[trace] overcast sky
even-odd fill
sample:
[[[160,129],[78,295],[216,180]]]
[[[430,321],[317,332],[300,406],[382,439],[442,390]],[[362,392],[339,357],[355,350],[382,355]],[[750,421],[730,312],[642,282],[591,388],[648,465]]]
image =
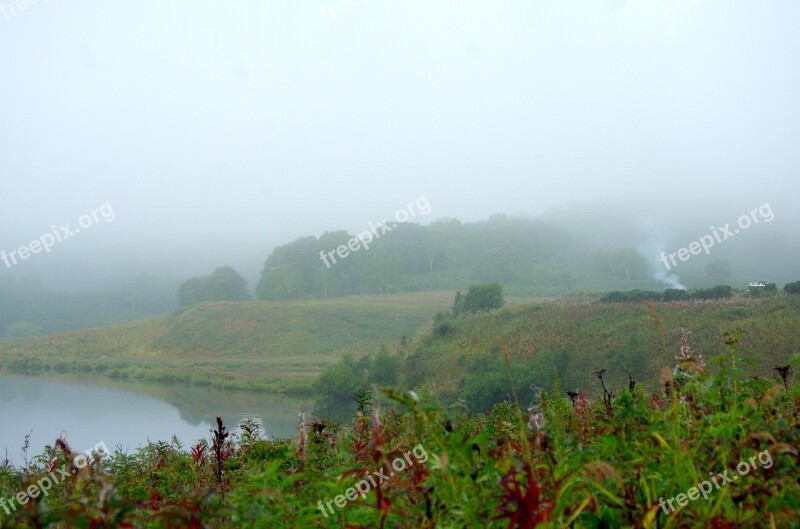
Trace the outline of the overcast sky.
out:
[[[252,280],[275,245],[334,229],[362,230],[424,194],[433,209],[424,223],[444,216],[477,221],[499,212],[537,215],[563,204],[634,198],[653,205],[648,213],[661,223],[678,222],[692,208],[707,209],[723,221],[769,201],[778,220],[796,219],[800,157],[800,4],[795,0],[688,0],[578,0],[460,1],[384,0],[144,1],[130,2],[43,0],[20,9],[11,0],[0,0],[0,163],[2,209],[0,249],[12,250],[107,203],[113,207],[114,222],[103,221],[13,268],[14,274],[37,273],[48,284],[60,284],[77,269],[84,273],[75,285],[110,285],[119,274],[148,271],[185,277],[211,272],[218,265],[231,264]]]

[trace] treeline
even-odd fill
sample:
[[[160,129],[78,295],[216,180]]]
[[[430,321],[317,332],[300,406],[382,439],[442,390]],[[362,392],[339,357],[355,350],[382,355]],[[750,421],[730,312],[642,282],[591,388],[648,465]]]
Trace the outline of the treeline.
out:
[[[719,285],[712,288],[704,289],[685,290],[679,289],[667,289],[661,292],[641,290],[621,291],[613,291],[600,298],[604,302],[630,302],[653,301],[677,301],[700,300],[713,300],[730,298],[735,294],[734,290],[731,286],[723,285]]]
[[[358,250],[340,252],[345,258],[337,256],[336,250],[347,246],[355,237],[345,231],[326,232],[318,238],[313,236],[303,237],[275,249],[266,261],[256,288],[257,298],[264,300],[311,298],[328,298],[358,294],[374,294],[431,289],[455,288],[469,282],[497,282],[507,285],[529,286],[532,292],[542,295],[558,295],[576,288],[594,289],[625,284],[643,286],[651,286],[647,261],[633,249],[597,250],[576,240],[561,227],[539,220],[509,218],[504,215],[495,215],[485,222],[463,223],[455,219],[441,219],[427,226],[405,223],[392,226],[391,231],[372,241],[367,249],[360,245],[351,245]]]
[[[714,300],[731,298],[740,291],[726,285],[718,285],[712,288],[687,290],[677,289],[667,289],[661,292],[642,290],[637,289],[628,291],[611,291],[600,299],[604,302],[630,302],[653,301],[677,301],[700,300]],[[768,283],[763,286],[749,288],[746,292],[750,297],[760,297],[778,294],[778,289],[776,283]],[[794,295],[800,294],[800,281],[785,284],[783,291],[787,294]]]

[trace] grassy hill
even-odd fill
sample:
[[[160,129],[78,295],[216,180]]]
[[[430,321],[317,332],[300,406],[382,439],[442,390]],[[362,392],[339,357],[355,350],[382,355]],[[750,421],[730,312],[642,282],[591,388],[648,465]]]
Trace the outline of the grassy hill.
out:
[[[104,377],[155,382],[177,382],[233,388],[296,392],[308,391],[309,382],[324,368],[349,352],[357,356],[377,352],[381,345],[397,343],[404,336],[411,339],[419,328],[437,312],[446,309],[452,302],[453,292],[423,292],[412,294],[339,298],[334,300],[303,300],[270,302],[204,303],[185,308],[167,316],[105,327],[34,338],[0,340],[0,369],[10,373],[79,377]]]
[[[449,320],[434,333],[418,337],[404,356],[401,379],[410,387],[425,387],[434,394],[449,400],[462,397],[472,406],[485,407],[487,403],[509,397],[510,390],[507,372],[497,337],[501,337],[507,346],[515,385],[520,397],[532,394],[531,385],[550,389],[555,373],[564,389],[580,388],[592,396],[602,391],[594,370],[606,368],[605,382],[619,392],[628,386],[628,372],[640,383],[651,389],[658,385],[662,368],[674,366],[679,348],[678,331],[682,328],[692,330],[691,343],[694,351],[705,356],[708,370],[714,368],[714,358],[726,351],[724,332],[740,328],[745,332],[736,353],[754,364],[747,369],[760,376],[771,378],[773,366],[785,364],[800,353],[800,297],[780,295],[769,299],[754,299],[744,296],[722,301],[664,302],[647,305],[640,303],[603,303],[594,298],[573,298],[532,304]]]
[[[501,336],[508,348],[516,387],[523,399],[533,386],[549,388],[556,373],[564,389],[579,387],[594,396],[601,390],[593,370],[607,368],[606,382],[618,390],[628,386],[627,372],[650,389],[657,385],[662,367],[673,366],[678,348],[677,332],[682,328],[693,330],[692,347],[709,361],[725,351],[723,332],[740,327],[745,331],[738,354],[753,361],[753,372],[769,378],[773,366],[787,363],[800,352],[800,299],[795,296],[753,299],[742,296],[726,301],[653,303],[650,307],[639,303],[603,303],[595,297],[575,297],[515,305],[499,311],[453,319],[435,333],[429,332],[432,315],[451,306],[453,292],[438,291],[386,296],[370,296],[317,300],[197,304],[166,316],[129,323],[35,338],[0,340],[0,371],[22,374],[171,383],[295,393],[309,392],[311,382],[322,370],[348,353],[357,357],[377,352],[382,345],[396,346],[404,336],[414,340],[401,349],[401,381],[409,387],[425,387],[445,399],[466,398],[472,405],[503,398],[509,394],[508,378],[497,338]],[[531,301],[512,298],[511,303]]]

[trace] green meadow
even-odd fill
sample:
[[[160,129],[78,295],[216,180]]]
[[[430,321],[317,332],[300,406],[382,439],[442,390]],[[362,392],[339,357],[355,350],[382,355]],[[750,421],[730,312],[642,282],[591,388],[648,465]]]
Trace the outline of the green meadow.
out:
[[[33,338],[0,340],[0,369],[8,373],[35,375],[178,383],[225,388],[297,393],[308,392],[311,382],[321,370],[348,353],[359,356],[377,351],[380,347],[412,338],[419,328],[437,312],[447,308],[452,298],[451,292],[426,292],[383,296],[361,296],[324,300],[199,303],[163,317]]]

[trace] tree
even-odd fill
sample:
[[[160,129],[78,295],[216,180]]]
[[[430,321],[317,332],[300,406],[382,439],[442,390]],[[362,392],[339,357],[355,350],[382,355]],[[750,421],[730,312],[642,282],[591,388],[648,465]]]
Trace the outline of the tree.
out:
[[[690,295],[686,290],[678,289],[666,289],[663,293],[663,301],[682,301],[690,299]]]
[[[503,250],[496,248],[491,248],[480,255],[472,270],[472,278],[477,280],[492,281],[504,281],[508,282],[512,280],[512,274],[507,254]]]
[[[699,289],[693,290],[690,294],[692,299],[712,300],[719,299],[724,299],[732,297],[733,293],[732,287],[725,285],[718,285],[709,289]]]
[[[350,291],[346,279],[340,274],[338,274],[338,270],[334,271],[325,269],[318,272],[314,279],[313,296],[317,298],[327,299],[339,296],[347,295]]]
[[[302,273],[292,266],[287,265],[264,271],[258,284],[256,290],[257,297],[262,300],[281,300],[296,299],[304,296],[303,280]]]
[[[247,289],[247,281],[231,267],[226,266],[218,268],[208,276],[190,279],[182,284],[179,288],[179,298],[182,306],[186,306],[203,301],[241,301],[250,299],[250,295]]]
[[[378,354],[372,360],[369,369],[369,382],[382,386],[393,386],[397,383],[398,367],[397,357],[390,354],[385,346],[382,346]]]
[[[800,295],[800,279],[799,281],[788,283],[784,286],[784,290],[787,294],[794,295]]]
[[[504,298],[502,292],[502,286],[497,283],[484,283],[470,286],[468,292],[464,298],[463,307],[464,312],[472,313],[489,311],[501,308],[504,304]]]
[[[363,272],[366,285],[367,293],[376,294],[386,294],[396,292],[399,288],[402,278],[400,260],[396,257],[375,249],[373,254],[369,255]]]
[[[463,296],[460,290],[456,294],[453,306],[451,310],[453,316],[456,317],[460,316],[464,310],[464,294]]]
[[[181,306],[186,306],[203,301],[204,299],[204,282],[199,278],[192,278],[181,284],[178,291],[179,299]]]
[[[247,289],[247,281],[231,267],[225,266],[216,269],[207,279],[208,294],[211,301],[244,301],[250,299],[250,295]]]

